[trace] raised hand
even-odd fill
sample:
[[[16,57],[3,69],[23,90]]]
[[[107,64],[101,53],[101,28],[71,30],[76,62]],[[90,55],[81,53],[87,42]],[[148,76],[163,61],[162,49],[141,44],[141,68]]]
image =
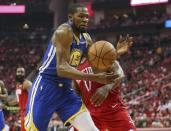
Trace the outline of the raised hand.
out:
[[[124,37],[121,35],[116,47],[117,52],[118,56],[119,58],[119,56],[124,54],[128,52],[129,47],[131,47],[133,43],[133,37],[130,37],[128,33],[126,37]]]

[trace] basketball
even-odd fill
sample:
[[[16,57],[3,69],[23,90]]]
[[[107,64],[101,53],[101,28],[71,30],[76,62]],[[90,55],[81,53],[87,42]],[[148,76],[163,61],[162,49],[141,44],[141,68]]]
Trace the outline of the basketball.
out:
[[[90,47],[88,51],[88,58],[90,63],[92,67],[97,69],[100,70],[105,70],[109,68],[117,58],[117,53],[115,48],[111,43],[107,41],[101,40],[96,42],[92,45]]]

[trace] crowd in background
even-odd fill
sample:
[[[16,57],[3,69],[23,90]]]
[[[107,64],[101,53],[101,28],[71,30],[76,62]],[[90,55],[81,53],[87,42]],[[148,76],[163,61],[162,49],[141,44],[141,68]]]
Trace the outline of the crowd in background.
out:
[[[171,94],[171,53],[170,55],[171,49],[171,45],[167,45],[169,46],[162,46],[156,49],[149,49],[140,50],[138,49],[133,52],[130,52],[130,53],[127,59],[125,57],[123,63],[126,67],[125,70],[127,78],[122,84],[122,86],[121,86],[124,98],[127,102],[129,106],[129,111],[136,123],[137,127],[170,127],[171,125],[171,100],[170,102]]]
[[[43,52],[43,48],[45,44],[45,41],[41,37],[30,35],[31,36],[26,38],[24,37],[8,36],[2,37],[4,38],[0,40],[0,64],[0,79],[4,81],[6,84],[6,86],[8,89],[10,91],[15,89],[15,76],[16,68],[24,66],[25,69],[26,67],[27,74],[31,73],[37,66],[40,61],[42,57]]]
[[[95,23],[94,21],[89,22],[91,23],[90,26],[91,29],[94,29],[99,28],[97,29],[104,28],[118,28],[123,27],[136,26],[157,24],[163,24],[166,19],[170,19],[171,17],[170,15],[160,11],[154,10],[151,12],[152,11],[147,11],[139,14],[133,13],[123,13],[119,14],[111,13],[106,13],[104,18],[101,19],[99,23]]]

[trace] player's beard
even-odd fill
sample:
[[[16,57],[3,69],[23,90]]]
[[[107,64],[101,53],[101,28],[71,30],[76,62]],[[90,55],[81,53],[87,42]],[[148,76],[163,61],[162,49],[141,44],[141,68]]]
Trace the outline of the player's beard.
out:
[[[73,30],[74,30],[80,33],[86,33],[87,31],[87,29],[85,28],[81,28],[76,26],[74,22],[73,22],[72,26]]]
[[[24,76],[22,75],[16,75],[16,82],[18,82],[23,83],[24,81]]]

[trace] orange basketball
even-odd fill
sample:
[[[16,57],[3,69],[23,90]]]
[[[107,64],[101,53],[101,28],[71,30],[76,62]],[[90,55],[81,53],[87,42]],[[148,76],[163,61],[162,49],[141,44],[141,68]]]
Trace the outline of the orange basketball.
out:
[[[113,45],[109,42],[103,40],[95,42],[92,46],[91,45],[88,51],[88,58],[91,65],[93,67],[100,70],[105,70],[109,68],[113,63],[116,59],[117,58],[117,54],[116,50]]]

